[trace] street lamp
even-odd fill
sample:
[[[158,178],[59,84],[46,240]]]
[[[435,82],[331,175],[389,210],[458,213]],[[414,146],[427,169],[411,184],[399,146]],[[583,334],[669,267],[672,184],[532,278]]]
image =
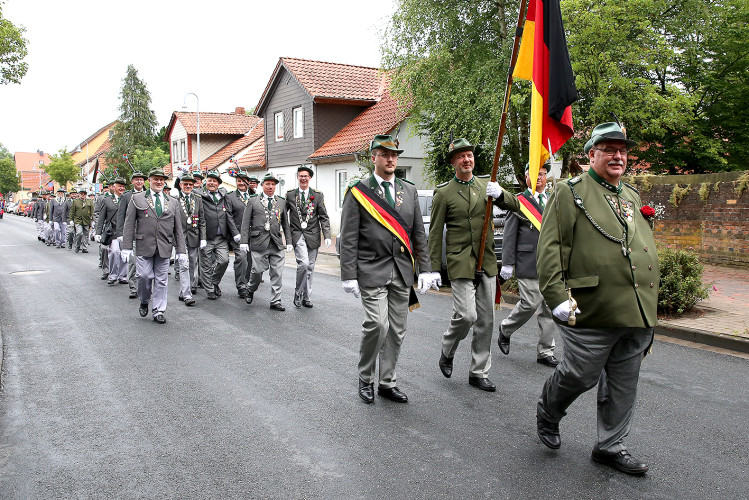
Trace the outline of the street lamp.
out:
[[[196,98],[197,128],[197,160],[198,170],[202,172],[200,165],[200,129],[199,106],[199,100],[198,96],[194,93],[191,92],[186,94],[183,100],[183,109],[186,109],[186,100],[187,96],[192,95]]]

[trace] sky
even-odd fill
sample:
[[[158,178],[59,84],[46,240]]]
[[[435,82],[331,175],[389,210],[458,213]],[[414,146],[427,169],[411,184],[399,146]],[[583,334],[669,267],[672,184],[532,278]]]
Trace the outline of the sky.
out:
[[[395,0],[377,3],[346,0],[317,1],[291,0],[280,1],[202,0],[130,0],[126,2],[104,2],[89,0],[0,0],[4,19],[26,28],[28,72],[20,84],[0,85],[0,143],[12,153],[42,151],[54,154],[63,148],[71,149],[119,116],[119,94],[128,64],[133,64],[151,93],[151,108],[156,114],[159,127],[167,125],[173,111],[195,111],[197,103],[192,93],[198,94],[200,112],[233,112],[238,105],[250,109],[256,105],[280,57],[291,57],[374,67],[379,67],[381,34],[393,12]]]

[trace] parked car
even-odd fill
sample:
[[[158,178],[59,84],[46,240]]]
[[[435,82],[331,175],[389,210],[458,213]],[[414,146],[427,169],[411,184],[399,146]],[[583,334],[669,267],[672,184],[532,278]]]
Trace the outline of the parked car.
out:
[[[35,205],[35,200],[30,200],[30,201],[27,205],[24,210],[24,214],[26,217],[30,217],[33,209],[34,203]]]
[[[7,213],[15,213],[15,208],[17,205],[17,203],[15,202],[11,202],[6,205],[6,209]]]
[[[21,216],[26,216],[27,214],[26,209],[31,207],[31,203],[30,200],[21,200],[18,204],[15,209],[15,214]]]

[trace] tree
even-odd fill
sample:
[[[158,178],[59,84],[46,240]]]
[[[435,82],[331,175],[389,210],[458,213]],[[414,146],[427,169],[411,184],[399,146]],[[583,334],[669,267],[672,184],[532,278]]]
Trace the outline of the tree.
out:
[[[107,163],[120,170],[126,165],[123,158],[123,154],[132,154],[137,148],[148,149],[154,145],[154,137],[157,124],[155,113],[150,109],[151,97],[145,83],[138,77],[138,73],[133,65],[129,65],[123,83],[120,94],[121,102],[119,109],[121,114],[118,122],[113,129],[112,146],[106,155]]]
[[[17,173],[15,163],[11,157],[2,154],[3,147],[0,144],[0,192],[7,196],[7,193],[19,191],[21,187]]]
[[[148,175],[151,170],[156,168],[163,169],[164,166],[169,164],[170,160],[169,154],[156,145],[153,149],[137,149],[133,155],[130,158],[131,163],[135,169]]]
[[[3,2],[0,1],[0,84],[14,83],[18,84],[25,75],[28,69],[28,64],[22,60],[27,56],[27,50],[26,46],[28,42],[23,36],[25,29],[23,26],[16,27],[8,20],[3,17],[2,12],[2,6]]]
[[[65,186],[69,183],[80,179],[80,168],[76,165],[69,152],[64,148],[57,153],[50,156],[51,160],[49,164],[44,167],[45,171],[53,181],[57,182],[61,186]]]
[[[0,144],[0,159],[9,158],[13,159],[13,156],[7,148],[1,143]]]

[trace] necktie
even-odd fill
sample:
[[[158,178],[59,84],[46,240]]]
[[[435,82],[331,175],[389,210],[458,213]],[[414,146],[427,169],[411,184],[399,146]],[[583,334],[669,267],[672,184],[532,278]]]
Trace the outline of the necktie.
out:
[[[304,206],[305,202],[305,193],[303,192],[300,193],[301,202],[301,206]]]
[[[158,194],[155,194],[155,209],[157,216],[161,217],[162,213],[162,206],[160,198],[160,194],[156,193]]]
[[[388,203],[391,207],[395,207],[395,203],[391,193],[389,187],[391,183],[387,181],[383,181],[381,184],[383,188],[385,194],[385,198]]]
[[[272,210],[272,199],[270,198],[268,198],[268,211],[271,212]]]
[[[218,203],[218,199],[215,193],[212,193],[212,196],[214,203],[218,204],[216,203]]]
[[[541,192],[538,196],[539,205],[541,209],[541,211],[543,211],[545,207],[545,203],[544,199],[546,198],[544,196]]]
[[[191,212],[191,196],[187,196],[185,199],[188,212]]]

